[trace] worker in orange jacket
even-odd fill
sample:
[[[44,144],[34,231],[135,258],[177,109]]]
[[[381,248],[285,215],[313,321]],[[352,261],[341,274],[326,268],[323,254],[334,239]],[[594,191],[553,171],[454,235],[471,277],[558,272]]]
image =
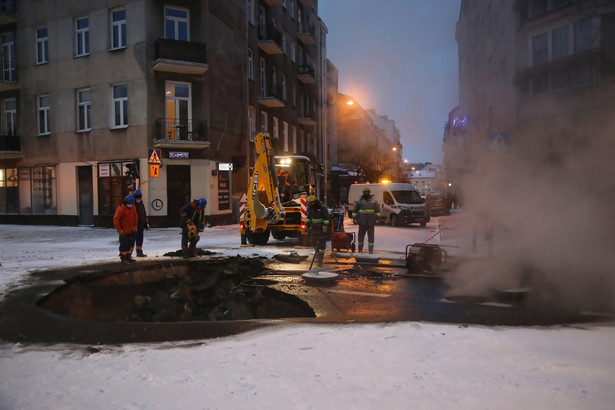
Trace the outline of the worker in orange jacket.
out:
[[[120,258],[122,263],[131,263],[136,261],[131,257],[133,250],[135,234],[137,232],[138,218],[136,208],[134,207],[135,199],[133,195],[127,195],[120,206],[117,207],[113,220],[115,228],[118,231],[120,244],[119,246]]]

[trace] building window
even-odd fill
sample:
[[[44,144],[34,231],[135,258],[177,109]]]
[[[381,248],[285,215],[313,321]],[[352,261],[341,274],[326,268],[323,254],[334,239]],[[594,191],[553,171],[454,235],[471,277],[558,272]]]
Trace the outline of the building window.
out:
[[[247,0],[247,4],[246,8],[247,14],[247,18],[249,23],[253,24],[255,23],[254,14],[255,8],[255,4],[256,0]]]
[[[263,111],[261,111],[261,131],[266,132],[268,132],[268,117],[267,112]]]
[[[2,131],[4,135],[9,136],[16,136],[17,107],[15,98],[11,98],[3,100],[2,107],[4,120],[2,124]]]
[[[55,166],[31,167],[31,179],[30,183],[31,189],[31,213],[36,214],[55,214],[57,209],[57,200],[56,196],[57,191],[56,184],[56,170]]]
[[[40,95],[37,100],[38,120],[38,135],[45,135],[50,134],[49,118],[50,108],[50,98],[48,94],[44,95]]]
[[[111,50],[125,48],[127,43],[126,40],[126,12],[125,8],[120,10],[115,10],[111,12]]]
[[[253,141],[253,136],[257,133],[256,124],[256,108],[252,106],[249,106],[249,123],[250,141]]]
[[[291,41],[290,48],[290,57],[292,62],[294,63],[296,60],[296,45],[295,41]]]
[[[166,139],[173,140],[190,140],[192,137],[192,131],[191,90],[191,83],[174,82],[168,81],[166,84]]]
[[[574,52],[578,53],[592,49],[594,41],[592,19],[589,17],[574,23]]]
[[[36,34],[36,64],[42,64],[48,62],[48,31],[46,27],[44,28],[37,29]]]
[[[297,0],[290,0],[290,6],[289,11],[291,19],[295,20],[295,1]]]
[[[254,65],[254,56],[253,51],[252,49],[248,49],[248,77],[251,81],[255,79]]]
[[[286,75],[284,74],[282,74],[281,84],[282,92],[282,99],[285,101],[287,101],[287,86]]]
[[[116,128],[124,127],[128,126],[128,104],[127,85],[125,84],[113,85],[113,127]]]
[[[273,124],[272,135],[272,139],[276,140],[279,139],[279,121],[277,117],[273,117]]]
[[[297,130],[296,126],[292,126],[291,131],[291,136],[293,149],[292,153],[297,153],[297,147],[298,149],[297,142]]]
[[[261,57],[260,59],[259,70],[259,76],[260,74],[259,81],[259,93],[260,97],[265,97],[267,96],[266,89],[266,66],[265,59]]]
[[[567,25],[553,30],[552,37],[553,51],[552,49],[553,56],[553,60],[569,55],[569,26]]]
[[[548,61],[548,36],[546,32],[542,34],[532,38],[532,64],[537,65]]]
[[[189,11],[186,9],[171,7],[165,7],[165,38],[170,39],[184,41],[190,41],[189,30]]]
[[[0,168],[0,213],[4,214],[9,213],[19,213],[19,185],[17,168]]]
[[[285,121],[283,121],[282,133],[283,137],[283,150],[287,152],[289,151],[289,142],[288,127],[288,123]]]
[[[135,181],[130,177],[126,176],[126,165],[134,163],[132,162],[107,162],[98,164],[98,199],[99,215],[114,215],[116,208],[129,193],[135,189]]]
[[[15,51],[14,36],[12,32],[2,34],[2,80],[8,82],[12,82],[16,81]]]
[[[76,27],[76,37],[75,35],[76,43],[76,56],[83,56],[88,55],[90,51],[89,44],[89,18],[85,18],[77,19],[75,27]]]
[[[277,71],[276,67],[272,67],[272,95],[273,95],[277,97]]]
[[[77,90],[77,131],[91,131],[91,92],[89,89]]]

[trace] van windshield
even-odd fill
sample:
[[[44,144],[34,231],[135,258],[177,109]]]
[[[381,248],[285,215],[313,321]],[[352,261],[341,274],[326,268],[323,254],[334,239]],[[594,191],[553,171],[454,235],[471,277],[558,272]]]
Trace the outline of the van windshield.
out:
[[[398,203],[409,204],[420,204],[424,203],[424,201],[417,191],[401,190],[393,190],[392,193]]]

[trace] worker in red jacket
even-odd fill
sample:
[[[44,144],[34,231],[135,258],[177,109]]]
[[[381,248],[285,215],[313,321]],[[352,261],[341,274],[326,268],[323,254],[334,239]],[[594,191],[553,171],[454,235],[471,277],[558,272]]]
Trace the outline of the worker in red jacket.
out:
[[[120,206],[117,207],[113,220],[115,228],[118,231],[120,244],[119,246],[120,258],[122,263],[131,263],[136,261],[131,257],[135,240],[135,233],[137,232],[138,218],[136,208],[134,207],[135,199],[133,195],[127,195]]]

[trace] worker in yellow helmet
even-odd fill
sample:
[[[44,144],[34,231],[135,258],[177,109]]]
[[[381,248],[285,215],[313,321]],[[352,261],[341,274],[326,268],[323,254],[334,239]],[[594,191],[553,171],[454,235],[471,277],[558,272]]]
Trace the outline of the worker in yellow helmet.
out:
[[[359,224],[358,239],[358,251],[363,252],[365,234],[367,233],[368,239],[368,250],[371,255],[374,249],[375,233],[375,226],[377,217],[380,217],[380,207],[378,202],[371,196],[371,191],[367,186],[363,190],[363,194],[355,203],[352,215],[353,222]]]
[[[322,266],[323,261],[326,248],[326,243],[330,236],[330,217],[327,207],[322,202],[317,199],[315,195],[310,195],[308,198],[308,208],[306,222],[306,227],[309,233],[310,242],[315,248],[317,258],[316,259],[318,265]]]

